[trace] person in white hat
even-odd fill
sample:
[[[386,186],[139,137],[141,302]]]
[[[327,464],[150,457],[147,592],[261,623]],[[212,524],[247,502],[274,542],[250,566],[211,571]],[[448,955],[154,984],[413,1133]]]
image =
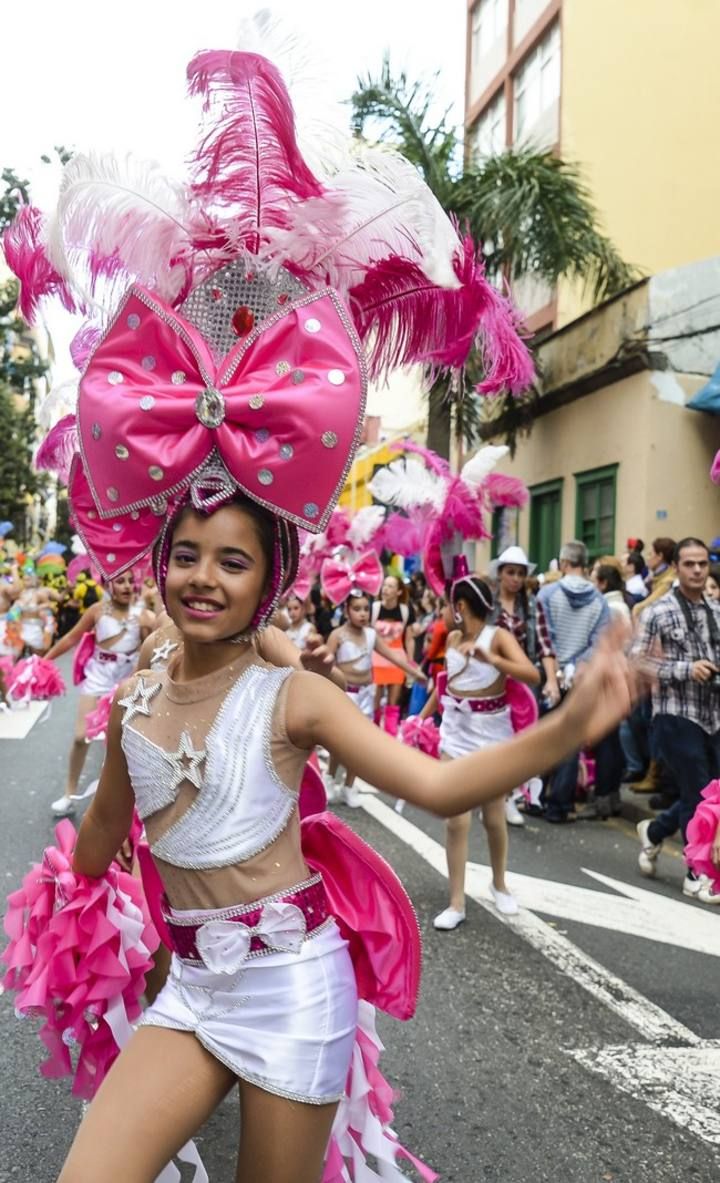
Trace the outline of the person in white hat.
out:
[[[538,611],[535,599],[528,591],[526,584],[527,577],[535,571],[536,565],[529,560],[523,548],[512,544],[488,565],[488,573],[495,586],[496,605],[492,618],[493,623],[510,631],[533,664],[545,672],[545,697],[554,702],[559,701],[556,662],[549,631],[543,615]],[[519,826],[524,825],[524,818],[517,805],[518,790],[506,799],[505,811],[507,824]]]

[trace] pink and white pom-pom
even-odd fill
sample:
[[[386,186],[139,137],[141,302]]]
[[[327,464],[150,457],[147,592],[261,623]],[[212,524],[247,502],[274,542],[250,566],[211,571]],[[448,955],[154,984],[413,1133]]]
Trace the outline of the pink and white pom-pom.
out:
[[[712,849],[720,821],[720,780],[715,779],[702,790],[701,799],[687,828],[686,835],[687,841],[684,852],[686,862],[696,874],[708,876],[716,889],[720,889],[720,868],[712,861]]]
[[[26,703],[32,700],[48,700],[63,695],[66,690],[64,681],[57,666],[52,662],[38,656],[34,655],[15,663],[7,688],[10,695],[16,702]]]
[[[100,698],[95,708],[89,712],[85,719],[85,732],[87,741],[98,740],[105,741],[115,691],[113,690]]]
[[[421,720],[419,716],[410,716],[402,722],[400,729],[400,739],[406,745],[414,748],[435,759],[439,758],[440,732],[432,718]]]
[[[36,1016],[45,1021],[38,1034],[50,1055],[39,1069],[46,1078],[73,1076],[73,1094],[90,1100],[132,1032],[131,1024],[139,1017],[146,973],[160,940],[148,916],[140,882],[113,864],[104,876],[96,879],[75,874],[70,860],[77,835],[66,818],[55,828],[57,846],[45,849],[42,863],[32,867],[19,890],[9,895],[4,927],[10,942],[0,958],[5,963],[4,988],[17,993],[16,1012],[20,1017]],[[70,1048],[78,1048],[75,1065]]]
[[[377,1034],[375,1023],[375,1007],[360,999],[356,1039],[344,1097],[338,1106],[327,1151],[322,1183],[371,1183],[376,1180],[385,1183],[407,1183],[407,1179],[396,1163],[403,1159],[412,1165],[425,1183],[432,1183],[440,1177],[402,1146],[391,1127],[393,1091],[379,1069],[379,1059],[384,1048]],[[373,1171],[367,1161],[368,1154],[374,1158],[378,1169]]]

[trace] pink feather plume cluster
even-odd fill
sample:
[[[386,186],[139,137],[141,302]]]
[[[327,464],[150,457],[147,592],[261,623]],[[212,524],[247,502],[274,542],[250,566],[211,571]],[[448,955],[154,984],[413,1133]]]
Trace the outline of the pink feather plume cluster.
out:
[[[470,236],[462,237],[411,164],[384,149],[363,149],[320,178],[308,166],[298,145],[291,99],[277,66],[258,53],[205,50],[194,57],[187,69],[189,91],[202,101],[202,121],[186,184],[163,177],[155,165],[107,156],[75,156],[66,166],[56,211],[48,220],[32,206],[24,207],[4,236],[5,258],[21,281],[20,312],[31,320],[41,299],[53,295],[90,318],[72,345],[75,362],[80,368],[127,285],[138,281],[175,306],[211,271],[240,256],[252,256],[260,267],[288,269],[314,291],[332,285],[344,297],[367,353],[371,377],[380,378],[394,368],[421,363],[436,371],[461,367],[474,347],[482,352],[484,376],[477,389],[482,393],[521,392],[533,382],[534,370],[514,307],[487,281],[480,253]]]

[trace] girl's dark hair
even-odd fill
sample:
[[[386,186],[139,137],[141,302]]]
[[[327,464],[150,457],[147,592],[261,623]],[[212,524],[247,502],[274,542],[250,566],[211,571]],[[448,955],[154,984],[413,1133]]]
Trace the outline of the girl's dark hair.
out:
[[[596,578],[599,584],[601,581],[605,586],[607,591],[617,591],[624,592],[624,583],[618,570],[614,565],[604,564],[598,567]]]
[[[451,595],[452,603],[456,604],[461,600],[465,601],[473,614],[483,620],[489,616],[493,609],[494,603],[491,589],[485,581],[477,576],[460,580],[452,586]]]
[[[661,556],[664,561],[668,564],[672,563],[676,557],[676,545],[675,540],[667,537],[660,537],[653,540],[651,544],[655,552]]]
[[[632,566],[636,574],[642,574],[645,566],[644,560],[642,554],[636,551],[633,551],[628,554],[627,562],[628,566]]]
[[[305,601],[301,597],[294,592],[290,592],[287,597],[285,601],[287,605],[292,600],[296,600],[303,608]]]
[[[363,599],[367,600],[369,608],[372,604],[372,596],[361,588],[352,588],[349,593],[344,603],[344,608],[347,610],[353,600]]]

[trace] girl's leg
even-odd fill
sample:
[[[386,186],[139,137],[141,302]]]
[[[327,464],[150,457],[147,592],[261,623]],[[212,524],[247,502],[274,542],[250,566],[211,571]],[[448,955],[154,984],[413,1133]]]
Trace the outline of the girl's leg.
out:
[[[98,700],[96,696],[81,694],[79,698],[76,719],[74,737],[70,752],[65,792],[68,797],[76,794],[79,781],[86,759],[88,748],[86,740],[85,719],[89,712],[95,708]]]
[[[482,819],[487,835],[490,859],[493,877],[493,884],[497,891],[504,893],[508,892],[505,880],[505,875],[507,867],[508,843],[507,825],[505,815],[505,801],[503,797],[482,805]]]
[[[57,1183],[138,1183],[152,1183],[163,1168],[207,1119],[236,1081],[234,1074],[212,1057],[191,1033],[148,1027],[136,1032],[102,1084],[81,1125]]]
[[[449,819],[446,824],[446,851],[450,892],[449,907],[459,912],[464,912],[465,904],[465,871],[468,855],[468,839],[472,818],[472,813],[468,812]]]
[[[242,1135],[235,1183],[320,1183],[325,1151],[336,1110],[336,1104],[312,1105],[288,1100],[269,1093],[241,1079],[240,1088]]]

